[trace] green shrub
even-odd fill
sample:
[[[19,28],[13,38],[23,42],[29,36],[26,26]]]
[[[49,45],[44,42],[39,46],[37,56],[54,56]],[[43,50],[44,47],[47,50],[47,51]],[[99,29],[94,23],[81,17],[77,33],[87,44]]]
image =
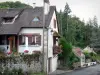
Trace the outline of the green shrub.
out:
[[[72,50],[72,45],[69,43],[67,43],[66,39],[62,37],[62,38],[59,39],[59,46],[60,44],[62,48],[62,52],[63,53],[59,54],[59,60],[63,60],[65,66],[65,64],[66,64],[70,54],[71,54]]]
[[[84,53],[86,59],[90,59],[91,57],[90,53],[86,51]]]
[[[71,70],[73,68],[73,64],[80,61],[80,59],[72,52],[69,57],[68,64],[68,66]]]

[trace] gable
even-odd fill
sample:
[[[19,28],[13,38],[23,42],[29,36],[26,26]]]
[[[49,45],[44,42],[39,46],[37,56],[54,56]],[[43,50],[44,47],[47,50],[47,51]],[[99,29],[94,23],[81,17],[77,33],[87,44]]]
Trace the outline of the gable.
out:
[[[49,27],[53,29],[54,31],[58,32],[58,24],[57,20],[56,11],[55,12],[54,10],[53,15],[51,19]],[[56,27],[55,25],[56,23]]]

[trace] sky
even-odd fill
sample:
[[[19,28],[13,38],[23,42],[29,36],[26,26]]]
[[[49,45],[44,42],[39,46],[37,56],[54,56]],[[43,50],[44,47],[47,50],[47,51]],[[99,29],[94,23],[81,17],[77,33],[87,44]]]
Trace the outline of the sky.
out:
[[[99,15],[100,11],[100,8],[99,10],[100,4],[100,0],[50,0],[50,5],[56,5],[57,10],[59,11],[60,9],[64,10],[64,9],[66,2],[68,3],[72,11],[72,13],[70,14],[75,15],[78,17],[82,20],[84,19],[86,23],[89,19],[90,18],[94,18],[92,17],[97,16],[98,22],[100,26],[100,13]],[[36,3],[36,6],[38,6],[42,5],[42,1],[44,0],[0,0],[1,2],[4,1],[19,1],[29,4]]]

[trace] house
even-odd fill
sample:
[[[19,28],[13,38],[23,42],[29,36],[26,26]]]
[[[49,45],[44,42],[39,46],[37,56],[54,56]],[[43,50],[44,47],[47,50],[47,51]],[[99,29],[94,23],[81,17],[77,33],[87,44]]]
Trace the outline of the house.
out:
[[[83,67],[84,67],[85,61],[85,56],[82,51],[79,47],[74,47],[73,49],[73,53],[80,59],[80,63],[79,61],[78,66]]]
[[[90,53],[92,52],[95,53],[93,49],[94,48],[89,47],[88,45],[87,47],[82,50]]]
[[[86,56],[86,62],[89,66],[90,65],[92,61],[95,61],[93,60],[92,60],[90,56],[90,53],[98,54],[93,50],[94,49],[88,46],[82,50],[84,51],[82,52],[88,53],[89,55]]]
[[[17,53],[23,53],[27,50],[30,55],[36,51],[41,51],[39,52],[44,53],[44,64],[48,64],[46,65],[44,65],[46,71],[47,70],[48,72],[52,72],[56,70],[57,66],[58,53],[62,52],[61,51],[59,46],[58,45],[58,25],[56,13],[56,7],[54,6],[50,6],[49,1],[50,0],[47,0],[45,4],[44,10],[45,20],[45,24],[43,18],[44,18],[43,13],[43,7],[26,8],[24,9],[0,9],[0,47],[4,48],[6,51],[7,52],[13,52],[11,51],[16,50]],[[44,26],[44,36],[43,33],[43,24]],[[44,46],[44,50],[43,52],[43,48]],[[43,39],[44,37],[44,41]]]

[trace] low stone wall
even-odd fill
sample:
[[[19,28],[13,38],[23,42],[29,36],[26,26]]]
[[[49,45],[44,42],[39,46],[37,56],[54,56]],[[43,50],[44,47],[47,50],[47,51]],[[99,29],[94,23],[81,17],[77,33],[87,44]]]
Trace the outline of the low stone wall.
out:
[[[77,62],[73,64],[73,67],[76,69],[80,67],[81,67],[81,62]]]
[[[42,56],[39,56],[35,55],[37,56],[31,55],[24,55],[24,56],[10,57],[1,57],[0,60],[0,67],[4,69],[7,67],[7,68],[12,69],[14,68],[17,69],[21,68],[23,71],[28,71],[37,72],[41,72],[42,68],[41,63],[42,65],[41,61],[42,63]]]

